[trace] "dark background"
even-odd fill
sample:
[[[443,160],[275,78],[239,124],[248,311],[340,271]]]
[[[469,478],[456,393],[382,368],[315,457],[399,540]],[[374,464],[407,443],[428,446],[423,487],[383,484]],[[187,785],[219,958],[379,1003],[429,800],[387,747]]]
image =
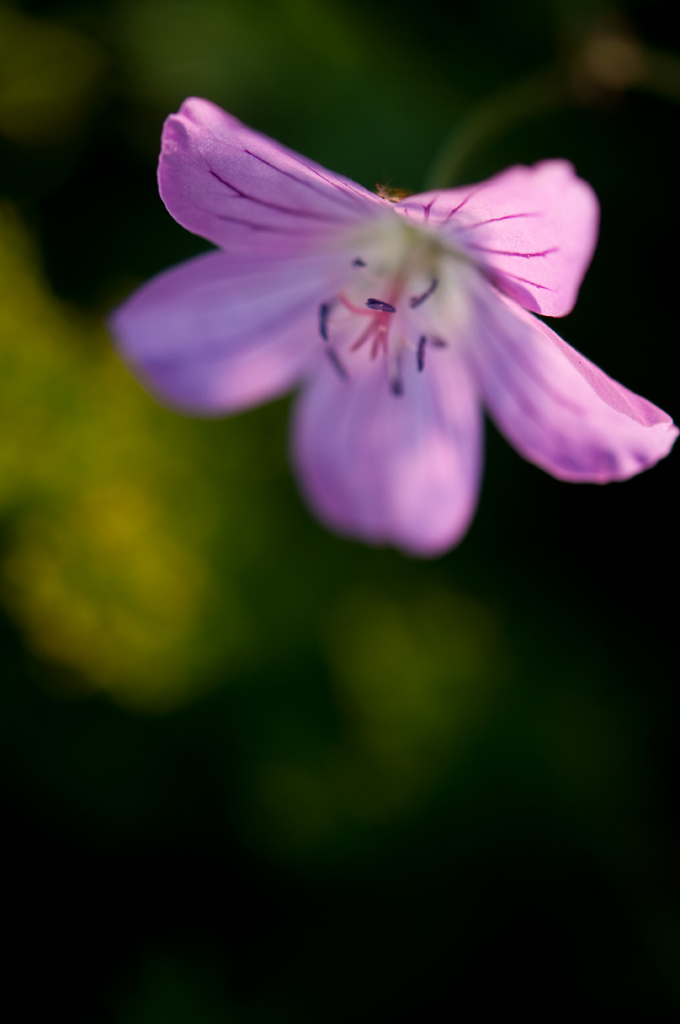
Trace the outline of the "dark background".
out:
[[[673,1020],[680,1018],[680,768],[677,681],[677,453],[637,479],[604,487],[561,484],[519,458],[489,424],[484,492],[472,530],[457,550],[428,563],[334,538],[312,519],[297,493],[286,459],[288,400],[224,421],[192,421],[154,406],[116,361],[101,325],[108,310],[146,277],[206,247],[171,221],[157,196],[154,173],[161,122],[188,94],[205,95],[261,130],[373,189],[376,180],[418,191],[444,137],[483,100],[547,65],[572,68],[591,33],[614,29],[650,52],[680,52],[675,3],[482,2],[415,6],[402,0],[136,0],[66,4],[42,2],[0,6],[0,480],[2,587],[1,681],[3,1002],[8,1020],[106,1024],[482,1020],[513,1009],[528,1019],[559,1020],[596,1012],[620,1019]],[[564,107],[522,117],[469,153],[461,180],[478,180],[512,163],[566,156],[595,188],[602,205],[601,239],[574,313],[553,327],[614,377],[680,418],[677,317],[680,103],[636,81],[578,92]]]

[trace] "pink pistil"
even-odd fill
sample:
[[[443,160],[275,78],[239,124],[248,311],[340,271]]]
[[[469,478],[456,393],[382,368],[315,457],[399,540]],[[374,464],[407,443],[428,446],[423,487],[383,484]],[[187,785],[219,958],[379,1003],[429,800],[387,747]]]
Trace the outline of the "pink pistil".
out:
[[[350,352],[354,352],[361,348],[375,334],[370,354],[371,360],[375,359],[381,349],[386,355],[388,351],[388,329],[389,317],[393,314],[385,311],[372,311],[355,305],[341,292],[337,298],[347,309],[358,315],[371,317],[372,321],[350,348]]]

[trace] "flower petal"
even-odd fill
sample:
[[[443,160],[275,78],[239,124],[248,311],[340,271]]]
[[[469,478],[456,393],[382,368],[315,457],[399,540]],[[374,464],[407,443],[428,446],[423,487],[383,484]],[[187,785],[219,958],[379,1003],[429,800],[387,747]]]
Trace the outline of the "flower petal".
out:
[[[445,236],[449,242],[468,254],[500,289],[527,309],[549,316],[564,316],[574,307],[581,281],[592,257],[596,242],[599,222],[599,205],[592,188],[576,175],[571,163],[560,160],[548,160],[530,167],[518,166],[512,167],[481,184],[420,194],[402,201],[395,208],[407,217],[427,224]]]
[[[627,479],[647,469],[669,453],[679,432],[668,415],[651,403],[620,385],[555,334],[547,325],[487,288],[489,294],[478,305],[474,354],[482,391],[492,418],[520,454],[562,481],[603,483]]]
[[[340,175],[334,174],[250,128],[205,99],[190,98],[183,103],[179,112],[165,121],[158,175],[160,194],[173,217],[187,229],[206,238],[223,248],[272,253],[288,252],[358,224],[390,207],[389,203]]]
[[[287,391],[299,378],[324,344],[318,334],[318,304],[335,292],[346,273],[347,260],[343,255],[300,257],[281,260],[246,259],[219,252],[209,252],[161,274],[142,287],[115,312],[110,323],[123,352],[153,392],[180,409],[206,414],[236,411]]]
[[[435,556],[456,543],[467,530],[476,505],[481,467],[482,423],[478,399],[470,371],[461,358],[449,350],[429,350],[425,370],[418,373],[416,352],[403,353],[403,394],[395,395],[389,388],[383,360],[375,360],[366,371],[343,381],[330,367],[316,379],[299,400],[294,424],[293,455],[307,497],[321,518],[340,531],[376,544],[390,543],[418,556]]]

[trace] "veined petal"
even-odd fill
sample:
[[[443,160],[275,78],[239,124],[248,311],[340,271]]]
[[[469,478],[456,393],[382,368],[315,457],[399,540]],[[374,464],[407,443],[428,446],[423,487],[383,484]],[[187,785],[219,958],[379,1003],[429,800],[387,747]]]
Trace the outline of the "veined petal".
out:
[[[206,238],[225,249],[269,253],[290,252],[381,214],[390,204],[346,178],[329,171],[246,126],[214,104],[202,99],[186,99],[179,112],[165,120],[158,174],[160,194],[173,217],[187,229]]]
[[[428,352],[428,367],[418,374],[415,352],[404,352],[403,393],[397,396],[389,390],[384,363],[378,359],[364,372],[344,382],[331,368],[317,377],[299,400],[294,423],[293,456],[305,493],[321,518],[339,531],[380,545],[389,543],[420,556],[435,556],[457,542],[467,530],[476,505],[481,467],[482,424],[477,393],[469,370],[461,357],[447,349]]]
[[[318,334],[318,306],[344,280],[347,260],[343,255],[289,258],[285,260],[244,259],[218,251],[199,256],[157,276],[135,293],[113,315],[111,324],[123,353],[152,391],[177,408],[205,414],[232,412],[279,395],[294,385],[323,343]]]
[[[395,208],[408,218],[427,225],[444,235],[450,243],[470,256],[500,289],[527,309],[549,316],[564,316],[574,307],[581,281],[592,257],[596,242],[599,222],[599,205],[593,189],[576,175],[571,163],[561,160],[548,160],[530,167],[514,166],[481,184],[420,194],[402,201]]]
[[[553,332],[547,325],[489,289],[485,300],[479,300],[473,352],[483,395],[493,420],[521,455],[556,477],[565,481],[603,483],[630,478],[651,466],[668,454],[679,432],[668,415],[656,406],[617,383]]]

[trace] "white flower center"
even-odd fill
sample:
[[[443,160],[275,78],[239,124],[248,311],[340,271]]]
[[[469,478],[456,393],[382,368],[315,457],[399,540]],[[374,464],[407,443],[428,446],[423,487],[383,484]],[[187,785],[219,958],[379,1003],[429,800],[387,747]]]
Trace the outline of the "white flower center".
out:
[[[420,371],[424,369],[426,347],[442,348],[455,344],[462,335],[462,328],[467,319],[469,280],[472,265],[465,255],[446,245],[442,239],[430,231],[414,227],[396,212],[352,235],[348,250],[357,254],[351,259],[346,287],[319,308],[319,329],[335,369],[342,377],[348,377],[382,354],[386,361],[391,388],[395,394],[402,394],[402,361],[410,353]]]

